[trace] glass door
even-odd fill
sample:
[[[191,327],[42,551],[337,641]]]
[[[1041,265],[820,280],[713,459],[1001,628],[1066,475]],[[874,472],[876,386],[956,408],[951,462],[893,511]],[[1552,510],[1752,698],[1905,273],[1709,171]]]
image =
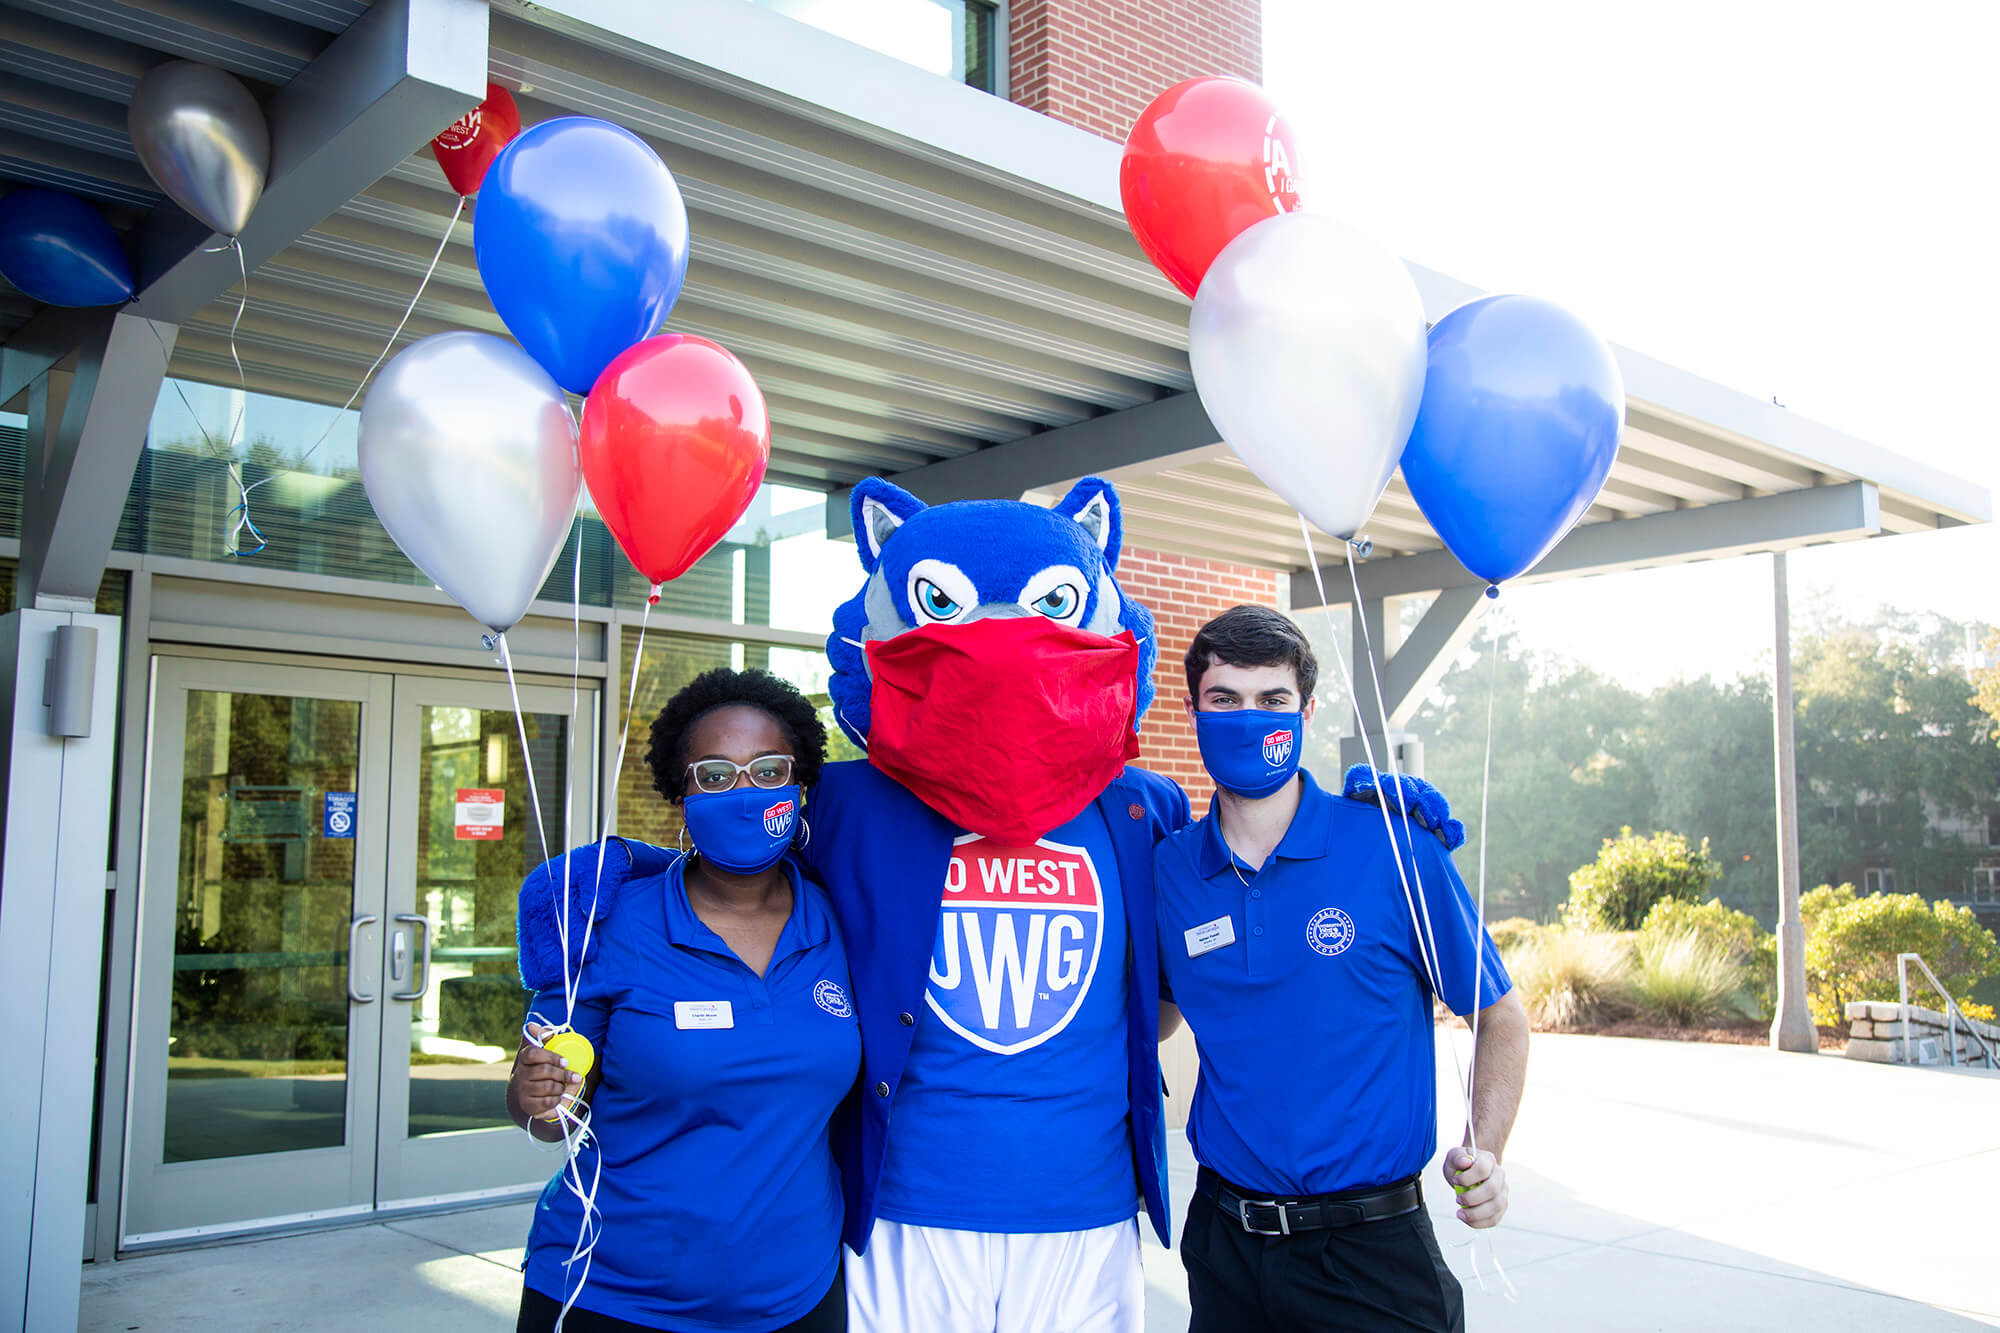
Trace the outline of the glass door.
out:
[[[381,998],[375,958],[382,948],[391,677],[380,674],[163,657],[155,660],[124,1236],[128,1245],[196,1236],[253,1218],[302,1221],[373,1206]]]
[[[591,835],[591,776],[596,770],[596,693],[566,687],[521,687],[526,752],[505,683],[402,676],[394,684],[389,835],[378,1198],[385,1205],[540,1185],[552,1171],[548,1156],[507,1120],[503,1093],[528,1002],[518,975],[515,923],[518,893],[523,877],[543,860],[542,834],[552,854]]]
[[[504,1089],[527,1000],[518,978],[514,925],[520,880],[543,858],[534,795],[551,851],[590,834],[597,691],[523,686],[526,751],[504,682],[162,656],[155,658],[122,1245],[131,1248],[451,1197],[502,1194],[541,1184],[552,1166],[505,1117]]]

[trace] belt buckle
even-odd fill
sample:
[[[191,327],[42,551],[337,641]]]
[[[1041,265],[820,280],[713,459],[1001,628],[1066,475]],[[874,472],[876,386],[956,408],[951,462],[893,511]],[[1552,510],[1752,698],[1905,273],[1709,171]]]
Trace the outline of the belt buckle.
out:
[[[1238,1213],[1239,1222],[1247,1233],[1264,1236],[1287,1236],[1291,1234],[1286,1204],[1276,1200],[1257,1201],[1239,1198]],[[1277,1231],[1253,1226],[1247,1210],[1253,1206],[1276,1208],[1279,1225]]]

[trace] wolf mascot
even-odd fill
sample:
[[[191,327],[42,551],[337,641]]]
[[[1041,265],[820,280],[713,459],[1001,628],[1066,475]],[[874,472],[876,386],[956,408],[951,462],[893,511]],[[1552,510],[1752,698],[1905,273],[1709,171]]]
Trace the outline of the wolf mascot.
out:
[[[1120,507],[1110,484],[1087,478],[1052,510],[1009,500],[927,505],[892,484],[869,478],[851,498],[864,587],[837,611],[828,645],[835,719],[869,758],[827,765],[807,801],[797,857],[828,890],[846,944],[862,1036],[864,1075],[837,1131],[846,1198],[847,1281],[853,1328],[883,1332],[1128,1333],[1144,1322],[1137,1212],[1143,1207],[1164,1242],[1168,1229],[1158,1032],[1158,964],[1151,876],[1154,842],[1189,821],[1188,798],[1170,779],[1129,767],[1157,653],[1150,614],[1119,589]],[[521,970],[531,986],[560,976],[551,863],[532,874],[522,892]],[[608,917],[623,881],[657,871],[673,854],[625,840],[587,899]],[[573,853],[573,875],[595,876],[596,851]]]
[[[860,1103],[846,1143],[850,1307],[857,1329],[1137,1330],[1143,1291],[1135,1216],[1141,1202],[1163,1240],[1168,1234],[1157,1040],[1158,972],[1151,880],[1152,844],[1190,818],[1186,796],[1168,779],[1127,766],[1150,695],[1156,650],[1150,613],[1123,593],[1114,576],[1120,548],[1119,503],[1109,483],[1086,478],[1052,510],[1014,501],[970,501],[934,507],[873,478],[856,487],[851,504],[865,586],[837,611],[829,644],[835,718],[869,759],[827,766],[807,811],[816,831],[803,855],[832,898],[848,944],[865,1051]]]

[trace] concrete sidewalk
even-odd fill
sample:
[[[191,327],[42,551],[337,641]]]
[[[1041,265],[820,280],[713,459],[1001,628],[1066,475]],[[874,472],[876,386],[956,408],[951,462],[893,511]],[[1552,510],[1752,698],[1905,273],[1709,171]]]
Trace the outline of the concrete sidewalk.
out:
[[[1504,1227],[1471,1244],[1433,1170],[1425,1183],[1445,1255],[1467,1285],[1468,1327],[1477,1330],[1883,1330],[1932,1333],[2000,1327],[2000,1279],[1993,1264],[1988,1202],[2000,1195],[2000,1075],[1866,1065],[1832,1056],[1778,1056],[1758,1048],[1544,1035],[1534,1038],[1528,1098],[1508,1156],[1514,1204]],[[491,1330],[512,1327],[529,1206],[517,1205],[86,1266],[81,1327],[87,1330]],[[1148,1238],[1148,1333],[1176,1333],[1186,1327],[1185,1281],[1177,1259]],[[1450,1088],[1454,1062],[1441,1050],[1441,1125],[1455,1142],[1463,1112]],[[1192,1186],[1192,1157],[1175,1136],[1176,1226]],[[1517,1292],[1513,1301],[1501,1294],[1496,1259]]]

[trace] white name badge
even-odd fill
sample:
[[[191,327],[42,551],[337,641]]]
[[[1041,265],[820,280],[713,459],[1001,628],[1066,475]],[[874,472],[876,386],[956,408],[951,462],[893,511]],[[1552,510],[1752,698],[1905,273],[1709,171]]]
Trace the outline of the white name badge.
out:
[[[733,1029],[733,1015],[731,1001],[675,1001],[674,1010],[676,1025],[678,1029]]]
[[[1235,943],[1232,917],[1226,916],[1187,929],[1184,933],[1189,957],[1197,957],[1214,950]]]

